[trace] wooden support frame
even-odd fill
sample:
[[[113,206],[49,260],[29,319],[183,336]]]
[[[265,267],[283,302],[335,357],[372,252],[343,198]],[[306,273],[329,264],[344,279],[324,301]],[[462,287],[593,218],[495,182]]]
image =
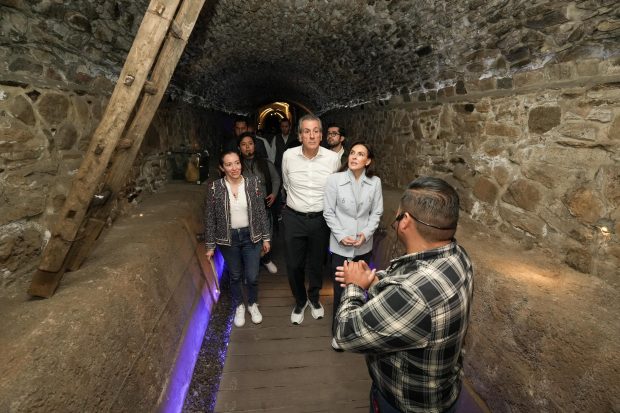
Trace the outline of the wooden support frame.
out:
[[[78,268],[89,253],[94,242],[100,233],[110,212],[112,203],[108,202],[102,206],[91,206],[91,201],[111,160],[112,165],[105,178],[104,187],[111,191],[111,198],[116,197],[134,161],[145,134],[159,105],[197,19],[205,0],[151,0],[105,112],[82,162],[48,243],[45,248],[37,271],[34,275],[28,293],[33,296],[48,298],[54,294],[65,271]],[[145,85],[150,93],[145,93],[126,135],[120,139]],[[147,84],[150,72],[152,80]],[[174,30],[170,31],[174,19]],[[122,149],[118,148],[120,141]]]
[[[127,132],[121,140],[106,177],[104,186],[110,189],[115,196],[125,182],[129,170],[135,160],[143,139],[161,101],[165,91],[184,49],[205,0],[186,0],[181,6],[177,15],[172,24],[185,29],[180,36],[175,33],[170,32],[163,46],[158,60],[153,70],[151,83],[158,93],[144,96],[137,112]],[[74,246],[74,250],[67,263],[67,269],[74,270],[80,268],[93,246],[103,227],[99,228],[99,221],[107,219],[112,209],[112,202],[93,210],[85,224],[85,230],[83,236]]]

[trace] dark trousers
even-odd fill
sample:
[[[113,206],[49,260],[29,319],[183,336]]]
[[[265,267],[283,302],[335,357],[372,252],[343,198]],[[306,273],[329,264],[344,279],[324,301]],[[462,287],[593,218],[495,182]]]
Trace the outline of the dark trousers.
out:
[[[308,299],[314,303],[319,302],[319,293],[322,286],[322,268],[325,260],[328,244],[329,230],[321,213],[310,216],[299,215],[288,208],[283,208],[282,213],[284,228],[284,235],[286,247],[286,260],[288,277],[291,290],[298,306],[303,307]],[[306,270],[308,275],[309,286],[306,294],[305,281]]]
[[[267,219],[269,227],[269,232],[271,235],[271,248],[269,252],[261,256],[260,263],[263,264],[267,263],[272,261],[272,252],[274,241],[274,232],[273,230],[274,226],[274,222],[272,214],[272,210],[274,209],[274,205],[270,207],[265,206],[266,210]]]
[[[282,194],[281,196],[282,189],[278,191],[276,198],[273,205],[269,208],[272,216],[272,224],[273,228],[272,237],[276,235],[273,234],[278,234],[281,228],[280,222],[278,220],[282,210]]]
[[[369,413],[401,413],[401,411],[392,406],[385,398],[373,382],[371,387],[370,394],[370,406]],[[457,407],[458,397],[457,400],[446,410],[442,413],[455,413]]]
[[[335,334],[336,326],[336,314],[339,307],[342,295],[344,288],[335,279],[336,267],[343,266],[344,261],[348,259],[348,258],[331,252],[330,267],[330,277],[332,278],[333,286],[333,301],[332,324],[332,334]],[[363,260],[368,264],[371,256],[371,252],[349,259],[351,261],[358,261]]]

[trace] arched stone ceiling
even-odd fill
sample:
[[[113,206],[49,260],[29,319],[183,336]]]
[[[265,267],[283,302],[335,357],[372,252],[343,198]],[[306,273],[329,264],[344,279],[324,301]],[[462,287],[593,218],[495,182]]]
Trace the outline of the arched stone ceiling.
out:
[[[335,108],[386,98],[393,94],[435,89],[467,79],[508,75],[515,71],[538,67],[547,63],[591,57],[601,58],[620,54],[620,8],[616,0],[366,0],[207,0],[172,82],[169,94],[197,104],[230,112],[250,112],[263,103],[278,100],[298,101],[319,113]],[[18,69],[30,70],[41,62],[52,67],[57,79],[71,81],[95,78],[102,73],[111,78],[119,71],[148,3],[144,0],[0,0],[1,36],[0,55],[23,53],[25,61],[16,65]]]
[[[601,57],[607,53],[618,52],[619,30],[604,31],[584,22],[607,8],[615,8],[616,16],[620,13],[617,0],[598,1],[456,0],[343,0],[339,1],[283,0],[224,0],[209,3],[204,10],[174,80],[177,85],[228,111],[250,110],[267,101],[287,99],[303,102],[320,113],[335,107],[353,105],[398,93],[424,89],[434,89],[468,75],[477,77],[500,74],[542,64],[550,60],[561,60],[571,54]]]

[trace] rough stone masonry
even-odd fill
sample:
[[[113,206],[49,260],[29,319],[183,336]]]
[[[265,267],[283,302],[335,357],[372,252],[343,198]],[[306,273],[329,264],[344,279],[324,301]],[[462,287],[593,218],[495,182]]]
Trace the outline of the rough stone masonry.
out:
[[[305,106],[348,127],[350,141],[363,137],[375,145],[380,176],[385,183],[399,188],[417,175],[430,174],[446,178],[457,188],[463,200],[463,215],[484,226],[492,241],[518,242],[536,256],[546,256],[558,265],[553,277],[538,276],[546,272],[526,264],[527,256],[518,256],[500,270],[479,273],[470,342],[468,373],[494,411],[619,411],[617,342],[620,338],[617,324],[602,322],[618,311],[609,298],[617,296],[620,254],[620,8],[615,0],[544,0],[533,2],[514,0],[377,0],[330,2],[307,0],[222,0],[207,2],[174,77],[165,102],[152,125],[119,203],[140,190],[155,190],[170,178],[170,167],[165,154],[170,147],[198,142],[208,146],[222,134],[217,120],[227,113],[251,113],[263,103],[281,100]],[[147,0],[0,0],[0,289],[6,297],[19,298],[33,269],[94,129],[102,117],[111,92],[147,6]]]

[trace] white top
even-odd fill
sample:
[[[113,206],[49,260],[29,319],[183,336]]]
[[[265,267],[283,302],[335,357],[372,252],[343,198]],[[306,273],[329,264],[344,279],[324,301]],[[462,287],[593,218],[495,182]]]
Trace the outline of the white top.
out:
[[[234,229],[244,228],[249,226],[248,209],[247,200],[245,190],[245,179],[242,178],[242,180],[238,188],[237,196],[234,195],[229,182],[225,179],[224,179],[228,192],[230,203],[230,214],[231,228]]]
[[[282,162],[282,171],[283,185],[287,193],[287,206],[296,211],[305,213],[312,212],[318,212],[323,210],[323,199],[325,186],[327,177],[338,170],[340,166],[340,159],[336,153],[323,147],[319,147],[317,155],[311,159],[304,156],[302,151],[303,145],[289,149],[284,152]]]

